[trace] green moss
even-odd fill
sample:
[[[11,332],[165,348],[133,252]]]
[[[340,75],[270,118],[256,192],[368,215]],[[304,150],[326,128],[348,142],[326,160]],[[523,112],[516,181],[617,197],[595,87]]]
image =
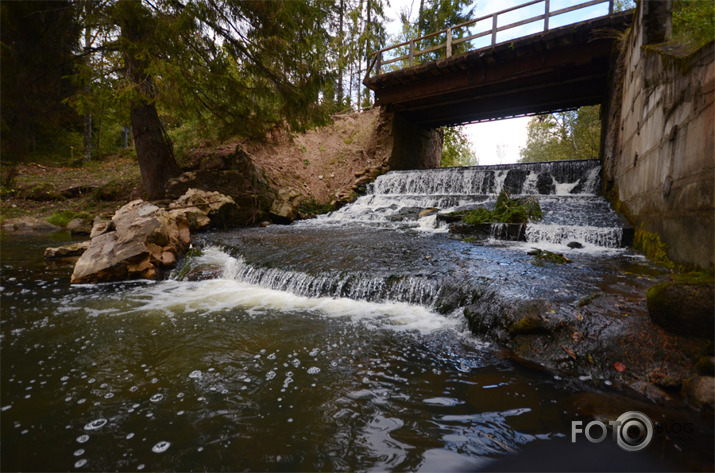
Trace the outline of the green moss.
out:
[[[668,245],[662,242],[660,235],[654,232],[649,232],[644,229],[642,223],[635,231],[633,246],[645,254],[649,258],[658,263],[662,264],[667,267],[672,268],[676,266],[667,255]]]
[[[198,257],[203,256],[203,255],[202,251],[197,248],[190,248],[185,254],[186,257]]]
[[[537,264],[551,263],[554,264],[561,264],[570,263],[570,260],[561,254],[555,253],[545,250],[536,249],[536,250],[529,252],[528,254],[534,257],[534,263]]]
[[[508,330],[509,334],[513,335],[522,334],[529,334],[547,331],[547,327],[545,321],[540,316],[530,314],[523,317],[518,321],[511,325]]]

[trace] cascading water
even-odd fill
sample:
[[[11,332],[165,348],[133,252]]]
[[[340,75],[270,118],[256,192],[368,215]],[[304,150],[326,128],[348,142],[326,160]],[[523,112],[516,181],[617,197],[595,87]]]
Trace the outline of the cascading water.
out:
[[[320,219],[322,223],[364,223],[393,225],[397,222],[406,227],[434,228],[436,224],[434,216],[428,222],[417,218],[421,209],[436,208],[442,213],[479,207],[493,208],[498,194],[505,190],[511,197],[534,196],[539,200],[543,213],[543,221],[526,224],[525,239],[530,243],[564,244],[575,242],[584,245],[611,248],[626,246],[628,242],[623,233],[624,223],[600,194],[600,164],[598,160],[570,161],[412,171],[397,171],[378,177],[367,195],[361,197],[353,204]],[[492,236],[498,240],[503,233],[497,223],[492,231]]]

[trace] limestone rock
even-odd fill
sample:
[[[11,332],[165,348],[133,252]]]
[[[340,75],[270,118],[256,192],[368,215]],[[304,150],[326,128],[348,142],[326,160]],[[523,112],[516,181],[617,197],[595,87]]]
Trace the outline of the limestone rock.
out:
[[[22,217],[18,218],[13,218],[5,220],[2,224],[2,230],[7,232],[28,233],[53,232],[61,229],[61,228],[41,219],[33,217]]]
[[[702,410],[705,409],[712,413],[715,408],[715,377],[707,376],[697,376],[687,381],[683,387],[687,400],[692,406]]]
[[[81,218],[76,218],[69,221],[65,227],[73,235],[90,235],[92,228],[89,224],[85,223],[85,221]]]
[[[170,216],[168,212],[152,204],[139,200],[135,200],[119,209],[112,218],[111,225],[95,224],[94,234],[87,249],[76,263],[71,279],[71,283],[84,283],[143,278],[156,279],[161,275],[161,270],[175,264],[176,256],[182,254],[189,247],[190,237],[188,222],[183,219]],[[104,230],[98,229],[104,225]]]
[[[58,247],[50,247],[45,249],[44,256],[45,260],[54,260],[79,257],[85,252],[89,245],[89,241],[84,241]]]
[[[199,231],[211,227],[226,228],[232,226],[239,221],[239,208],[234,199],[218,192],[204,191],[200,189],[190,188],[187,192],[174,202],[169,205],[169,215],[174,218],[183,218],[187,220],[191,231]]]
[[[273,220],[278,223],[288,223],[294,220],[298,214],[298,207],[303,197],[302,193],[296,189],[290,188],[283,188],[278,193],[277,199],[274,201],[270,210],[270,214]]]
[[[649,315],[655,323],[672,332],[688,336],[701,337],[706,337],[712,340],[715,329],[715,320],[712,316],[715,312],[715,283],[698,283],[664,282],[649,289],[647,293],[647,304]]]

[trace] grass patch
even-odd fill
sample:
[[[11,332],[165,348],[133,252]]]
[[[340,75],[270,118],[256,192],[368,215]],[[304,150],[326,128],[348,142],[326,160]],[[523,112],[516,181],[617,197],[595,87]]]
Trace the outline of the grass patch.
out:
[[[85,212],[76,212],[69,210],[63,210],[61,211],[56,211],[46,219],[50,223],[54,225],[63,227],[67,225],[70,221],[76,218],[80,218],[86,222],[88,222],[91,220],[91,216]]]

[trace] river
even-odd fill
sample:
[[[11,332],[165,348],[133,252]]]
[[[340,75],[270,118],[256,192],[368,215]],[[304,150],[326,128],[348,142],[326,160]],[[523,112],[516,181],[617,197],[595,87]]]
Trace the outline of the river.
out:
[[[507,268],[501,285],[505,293],[556,292],[559,298],[574,298],[594,281],[593,259],[604,261],[601,271],[651,264],[626,249],[592,247],[569,269],[534,266],[525,252],[529,244],[496,242],[478,245],[455,240],[422,219],[406,219],[405,205],[392,207],[387,218],[360,223],[363,202],[321,220],[288,226],[213,232],[196,239],[203,252],[164,280],[69,286],[72,265],[46,266],[41,251],[69,237],[63,235],[24,237],[5,235],[1,241],[2,471],[191,471],[470,471],[494,467],[494,461],[528,448],[561,444],[565,458],[607,468],[596,447],[583,457],[570,444],[572,420],[591,421],[583,409],[584,401],[628,411],[629,399],[596,389],[588,383],[522,367],[510,360],[500,348],[470,333],[460,311],[437,311],[433,304],[444,293],[440,278],[457,274],[476,281]],[[668,444],[666,460],[682,467],[702,467],[709,446],[705,438],[684,455]],[[650,469],[663,460],[664,450],[655,444],[636,459],[635,467]]]

